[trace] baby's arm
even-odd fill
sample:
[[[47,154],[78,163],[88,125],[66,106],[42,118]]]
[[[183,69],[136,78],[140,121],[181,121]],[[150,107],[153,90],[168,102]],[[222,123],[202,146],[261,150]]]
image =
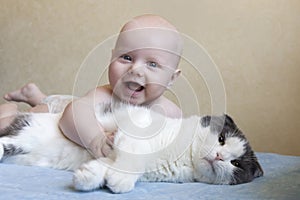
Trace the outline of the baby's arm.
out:
[[[110,102],[111,94],[110,90],[104,87],[100,87],[96,89],[89,92],[85,96],[75,100],[66,107],[60,120],[59,125],[64,135],[71,140],[79,145],[87,148],[93,152],[97,157],[104,156],[101,151],[101,147],[106,144],[106,140],[105,133],[101,125],[96,118],[94,109],[94,105],[100,103],[105,103]]]

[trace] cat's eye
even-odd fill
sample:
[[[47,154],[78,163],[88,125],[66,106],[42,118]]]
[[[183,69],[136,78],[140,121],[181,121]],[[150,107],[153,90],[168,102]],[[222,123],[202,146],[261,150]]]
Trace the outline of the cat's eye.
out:
[[[218,142],[221,143],[219,144],[223,146],[225,143],[225,138],[223,134],[220,134],[218,140]]]
[[[237,160],[233,160],[232,159],[231,164],[236,167],[240,167],[240,162]]]

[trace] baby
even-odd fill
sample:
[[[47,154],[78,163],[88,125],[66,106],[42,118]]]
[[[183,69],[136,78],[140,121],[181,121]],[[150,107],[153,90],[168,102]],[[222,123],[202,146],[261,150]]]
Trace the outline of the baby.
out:
[[[111,61],[108,72],[109,80],[109,85],[100,86],[90,91],[84,96],[76,99],[69,103],[65,108],[59,123],[60,128],[65,136],[77,144],[87,148],[97,157],[105,156],[105,152],[107,148],[103,148],[107,142],[105,135],[107,135],[96,118],[94,109],[95,105],[101,103],[124,102],[136,105],[145,106],[172,118],[177,118],[181,117],[181,111],[179,107],[162,95],[166,89],[171,86],[180,73],[178,66],[182,50],[182,41],[180,35],[174,26],[160,16],[152,15],[143,15],[134,18],[124,25],[121,30],[112,53]],[[18,90],[7,94],[3,97],[9,101],[17,101],[25,102],[33,106],[31,112],[47,112],[47,104],[40,104],[46,96],[33,84],[29,84]],[[8,126],[17,111],[16,105],[9,104],[5,104],[0,107],[0,123],[2,127]]]

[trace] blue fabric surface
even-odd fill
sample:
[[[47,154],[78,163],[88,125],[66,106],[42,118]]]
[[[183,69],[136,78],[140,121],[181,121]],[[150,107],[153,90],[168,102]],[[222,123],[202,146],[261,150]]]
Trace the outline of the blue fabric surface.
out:
[[[72,173],[70,172],[39,167],[22,166],[6,164],[0,164],[0,199],[69,199],[89,200],[98,199],[104,200],[125,199],[150,199],[152,200],[157,199],[161,200],[172,199],[241,199],[300,199],[300,157],[292,156],[285,156],[276,154],[264,153],[256,153],[265,173],[263,177],[257,179],[250,183],[232,186],[228,185],[212,185],[201,183],[186,183],[182,184],[166,183],[145,183],[141,182],[137,183],[135,190],[131,192],[123,194],[112,194],[107,189],[90,192],[81,192],[75,191],[72,187]]]

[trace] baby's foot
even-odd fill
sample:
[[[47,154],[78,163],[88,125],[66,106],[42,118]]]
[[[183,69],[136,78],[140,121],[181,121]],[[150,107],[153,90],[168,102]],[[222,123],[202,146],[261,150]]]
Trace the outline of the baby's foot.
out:
[[[40,104],[42,101],[46,96],[45,94],[41,92],[39,88],[33,83],[28,83],[20,89],[9,93],[4,96],[4,99],[8,101],[12,101],[28,103],[29,105],[34,106]]]

